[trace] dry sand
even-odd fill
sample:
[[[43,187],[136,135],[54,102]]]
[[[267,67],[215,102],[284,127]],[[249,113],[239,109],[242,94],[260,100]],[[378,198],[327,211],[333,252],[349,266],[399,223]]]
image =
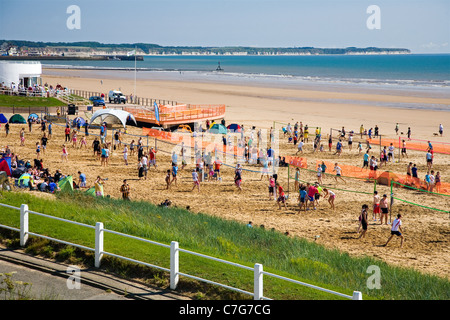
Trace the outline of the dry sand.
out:
[[[369,255],[395,265],[415,268],[420,271],[450,278],[449,225],[449,214],[405,204],[398,201],[394,202],[393,215],[402,212],[405,240],[403,248],[399,248],[399,239],[394,238],[386,248],[382,246],[390,235],[390,227],[371,220],[373,214],[369,212],[369,229],[365,239],[357,239],[358,218],[362,204],[372,205],[372,195],[336,190],[336,210],[332,211],[327,202],[322,201],[317,210],[297,213],[297,200],[293,192],[293,180],[289,182],[290,198],[287,203],[288,209],[279,210],[274,200],[269,198],[267,177],[262,180],[260,174],[247,171],[243,172],[243,191],[239,193],[233,183],[234,169],[222,166],[223,182],[202,182],[200,193],[192,191],[191,164],[179,174],[178,185],[166,190],[164,179],[166,170],[170,168],[170,156],[171,146],[163,144],[157,158],[158,167],[149,169],[147,180],[139,180],[137,173],[137,156],[129,156],[130,165],[126,166],[123,161],[120,149],[113,152],[109,165],[103,168],[93,155],[91,146],[93,137],[88,137],[88,150],[80,150],[69,147],[69,162],[61,162],[61,146],[64,141],[63,127],[55,126],[53,137],[44,156],[44,167],[48,167],[52,173],[59,168],[63,173],[77,176],[78,169],[87,174],[88,185],[92,185],[96,176],[108,177],[104,191],[113,197],[120,197],[119,188],[124,178],[128,179],[132,189],[131,198],[159,203],[168,198],[181,207],[190,206],[192,211],[205,213],[245,223],[249,221],[294,236],[306,238],[332,248],[337,248],[356,256]],[[210,84],[196,82],[148,81],[138,82],[138,96],[163,99],[196,104],[227,104],[226,120],[260,128],[268,128],[273,125],[273,121],[292,122],[300,121],[311,126],[320,126],[325,134],[332,128],[345,128],[357,131],[362,123],[368,128],[378,124],[381,133],[395,138],[394,125],[398,121],[402,132],[407,126],[411,126],[415,137],[450,142],[447,137],[433,137],[439,123],[448,124],[448,112],[385,108],[354,104],[333,103],[333,99],[417,102],[430,102],[430,98],[407,96],[333,92],[234,85]],[[11,134],[6,139],[2,129],[0,147],[8,143],[22,158],[35,159],[34,146],[41,133],[36,126],[31,134],[26,130],[26,147],[19,147],[19,125],[13,125]],[[59,83],[70,88],[94,91],[103,91],[100,79],[92,77],[80,77],[80,71],[67,71],[68,77],[44,76],[44,80],[52,84]],[[345,148],[343,154],[338,160],[333,152],[313,153],[309,142],[303,155],[314,168],[315,160],[330,160],[345,164],[362,165],[362,155],[357,154],[355,142],[352,152]],[[448,210],[450,202],[448,197],[433,195],[398,189],[395,194],[400,198],[427,206]],[[374,185],[349,178],[345,184],[328,177],[323,181],[328,187],[358,191],[372,192]],[[388,170],[404,174],[408,160],[416,162],[422,178],[425,170],[424,152],[409,152],[409,158],[398,163],[388,163]],[[134,81],[114,79],[103,79],[103,88],[119,88],[127,94],[133,92]],[[434,169],[441,172],[443,181],[448,182],[450,156],[437,154]],[[293,155],[297,149],[280,133],[280,154]],[[279,168],[279,182],[288,189],[287,168]],[[314,182],[315,174],[302,172],[302,179]],[[129,133],[141,134],[143,130],[129,126]],[[390,193],[387,186],[378,186],[379,193]],[[450,99],[435,99],[435,103],[450,104]],[[122,139],[128,144],[133,137],[127,136]],[[306,97],[317,101],[300,101]],[[261,168],[245,166],[255,171]]]

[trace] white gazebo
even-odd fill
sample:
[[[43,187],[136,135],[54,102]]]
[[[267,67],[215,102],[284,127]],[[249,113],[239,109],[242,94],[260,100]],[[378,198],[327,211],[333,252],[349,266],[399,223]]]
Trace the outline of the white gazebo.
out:
[[[35,85],[41,85],[42,64],[38,61],[0,61],[0,82],[6,87],[10,88],[14,90],[18,90],[19,85],[25,87],[25,88],[34,86]]]

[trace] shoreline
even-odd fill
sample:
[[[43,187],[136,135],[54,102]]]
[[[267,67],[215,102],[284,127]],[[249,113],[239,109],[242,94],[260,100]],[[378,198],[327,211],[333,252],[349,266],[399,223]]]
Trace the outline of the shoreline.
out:
[[[400,123],[400,131],[406,132],[408,125],[412,128],[413,136],[432,139],[433,133],[437,131],[438,125],[447,119],[450,111],[450,96],[443,98],[430,97],[419,92],[415,95],[408,92],[385,91],[372,90],[368,93],[351,86],[331,86],[313,84],[309,86],[285,86],[281,83],[276,86],[251,82],[245,83],[226,83],[179,80],[162,80],[157,77],[153,79],[136,79],[136,96],[194,104],[223,104],[227,105],[226,120],[251,125],[257,121],[259,126],[270,128],[275,121],[284,123],[300,121],[311,126],[315,125],[327,129],[345,127],[358,133],[361,124],[368,128],[378,125],[381,131],[392,133],[396,123]],[[107,93],[110,89],[120,89],[125,94],[134,94],[134,73],[102,73],[97,71],[59,70],[55,74],[44,68],[42,78],[44,83],[59,84],[69,88]],[[449,111],[427,109],[422,106],[434,106],[432,105],[447,106]]]
[[[437,86],[413,85],[411,81],[407,81],[403,84],[388,84],[372,79],[339,79],[324,79],[282,75],[256,74],[244,74],[220,72],[168,70],[142,70],[136,69],[136,81],[163,81],[186,82],[195,82],[201,84],[235,85],[240,86],[319,91],[337,91],[343,93],[358,93],[397,96],[446,99],[450,102],[450,87],[435,85]],[[90,78],[97,79],[134,80],[135,75],[134,68],[99,68],[95,67],[51,66],[42,65],[44,76]],[[450,103],[440,109],[450,111]],[[422,103],[427,103],[423,99]]]

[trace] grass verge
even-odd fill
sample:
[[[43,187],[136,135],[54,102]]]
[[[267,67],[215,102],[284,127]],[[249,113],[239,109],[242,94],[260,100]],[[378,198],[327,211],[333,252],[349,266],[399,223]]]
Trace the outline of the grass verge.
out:
[[[204,214],[195,214],[183,209],[159,207],[143,201],[125,202],[119,199],[105,198],[99,199],[75,192],[71,194],[61,193],[53,200],[39,198],[26,193],[5,193],[1,202],[18,207],[22,204],[28,204],[30,210],[92,225],[102,221],[106,229],[112,230],[168,244],[172,241],[178,241],[181,248],[205,254],[251,267],[260,262],[266,271],[339,292],[351,295],[353,291],[362,291],[364,299],[445,300],[450,299],[450,282],[446,279],[412,270],[388,265],[380,260],[368,257],[354,258],[343,252],[329,249],[304,239],[286,236],[279,232],[257,228],[248,228],[245,224],[221,219]],[[180,272],[211,280],[252,292],[253,288],[253,272],[199,257],[180,253]],[[169,249],[108,233],[105,236],[105,251],[168,268],[169,264]],[[30,215],[30,231],[94,248],[94,230],[38,216]],[[336,296],[264,275],[264,295],[273,299],[295,300],[330,299],[341,299]],[[164,288],[168,287],[168,276],[164,273],[107,257],[102,262],[102,267],[125,276],[151,280]],[[191,292],[197,299],[238,299],[251,298],[216,288],[181,277],[180,291]],[[73,253],[78,253],[84,263],[93,264],[92,253],[81,254],[78,249],[70,249],[60,245],[57,251],[40,240],[36,240],[40,249],[37,253],[60,259],[76,259]],[[20,223],[18,211],[0,208],[0,223],[18,228]],[[372,266],[379,267],[381,278],[379,289],[369,289],[368,280],[371,274],[366,271]],[[26,246],[29,252],[33,251],[33,241]]]

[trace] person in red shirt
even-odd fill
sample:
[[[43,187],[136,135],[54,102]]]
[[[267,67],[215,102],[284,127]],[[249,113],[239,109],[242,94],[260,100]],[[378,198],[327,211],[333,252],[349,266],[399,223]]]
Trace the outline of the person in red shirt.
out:
[[[220,160],[216,160],[215,162],[214,160],[214,171],[217,177],[217,180],[220,176],[220,168],[221,164]]]
[[[149,166],[148,164],[149,168],[152,164],[155,168],[157,167],[156,162],[156,153],[157,151],[152,147],[151,146],[149,153]]]
[[[279,209],[281,209],[281,203],[283,203],[283,204],[286,210],[287,209],[286,204],[286,197],[283,189],[282,186],[277,183],[276,185],[278,189],[278,197],[277,202],[279,206]]]
[[[315,194],[318,193],[317,184],[313,185],[309,185],[308,183],[309,187],[307,186],[308,191],[307,195],[308,199],[307,209],[305,210],[309,210],[309,208],[312,202],[313,206],[313,209],[316,210],[316,208],[314,205],[315,201]]]
[[[70,134],[71,130],[69,126],[67,125],[65,129],[65,140],[66,142],[70,142],[71,138],[70,140]]]

